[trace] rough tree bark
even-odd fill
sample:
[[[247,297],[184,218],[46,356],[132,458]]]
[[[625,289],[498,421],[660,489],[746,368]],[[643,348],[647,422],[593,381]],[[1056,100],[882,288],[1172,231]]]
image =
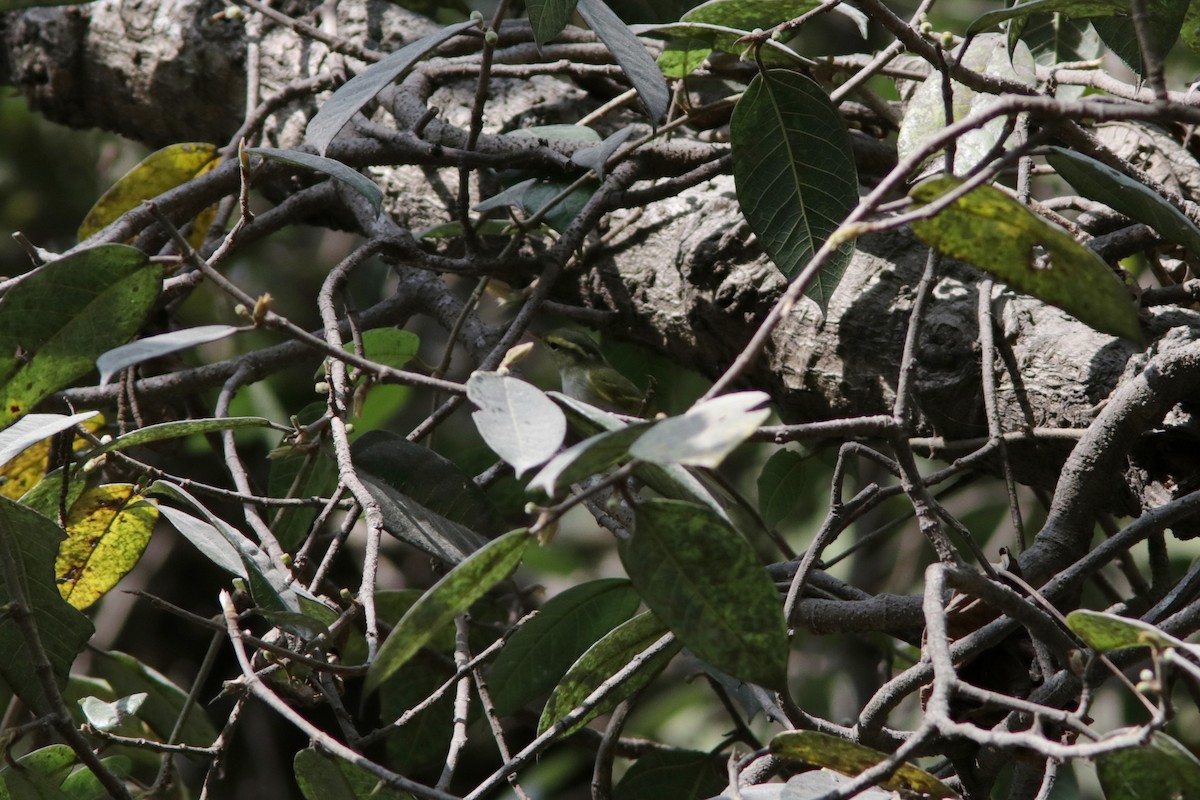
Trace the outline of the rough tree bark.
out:
[[[219,18],[217,2],[145,1],[15,11],[0,18],[0,80],[14,84],[34,108],[65,125],[105,128],[153,146],[182,141],[228,142],[244,116],[247,37],[242,21]],[[720,177],[653,205],[606,251],[560,283],[555,295],[617,312],[613,333],[648,345],[704,374],[715,375],[735,356],[782,289],[783,279],[757,248],[738,211],[730,178]],[[747,381],[770,392],[791,422],[889,412],[912,293],[925,258],[924,248],[904,233],[867,237],[825,316],[807,300],[780,326]],[[1058,310],[1011,292],[998,292],[994,302],[1006,352],[998,395],[1005,429],[1086,426],[1125,372],[1134,347],[1085,327]],[[920,432],[949,439],[986,435],[977,340],[977,272],[947,264],[922,337],[917,385]],[[322,30],[385,52],[431,28],[429,22],[389,3],[337,3],[337,15],[318,15]],[[258,44],[260,84],[264,97],[316,73],[331,59],[345,58],[277,24],[262,33]],[[488,131],[509,130],[532,116],[539,122],[578,114],[582,93],[562,82],[543,79],[508,83],[510,90],[489,107]],[[434,218],[440,206],[403,173],[382,176],[400,222],[418,226]],[[266,144],[279,147],[297,146],[313,104],[304,101],[273,115],[266,127]],[[1035,483],[1051,487],[1065,449],[1060,442],[1016,458],[1019,470]],[[446,119],[461,122],[470,97],[466,86],[458,97],[443,89],[436,100]],[[1155,328],[1195,325],[1191,316],[1175,312]],[[1044,450],[1058,454],[1047,462]]]

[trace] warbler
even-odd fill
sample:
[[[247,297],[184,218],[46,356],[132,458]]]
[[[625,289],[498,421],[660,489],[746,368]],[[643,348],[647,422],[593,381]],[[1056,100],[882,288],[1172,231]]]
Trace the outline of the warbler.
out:
[[[613,412],[630,415],[638,415],[644,412],[645,397],[642,391],[608,362],[594,339],[580,331],[569,329],[557,329],[542,337],[542,341],[554,358],[559,368],[562,391],[567,396]]]

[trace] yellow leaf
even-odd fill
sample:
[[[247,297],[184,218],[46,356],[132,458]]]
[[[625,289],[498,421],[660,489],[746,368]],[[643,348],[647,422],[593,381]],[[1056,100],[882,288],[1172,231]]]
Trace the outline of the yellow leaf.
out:
[[[77,236],[82,241],[141,204],[206,173],[216,165],[218,160],[217,147],[207,143],[183,143],[169,146],[151,154],[116,182],[95,204],[79,228]],[[214,209],[206,209],[197,216],[189,241],[194,247],[201,244],[215,215]]]
[[[50,442],[49,438],[28,448],[15,458],[0,467],[0,496],[14,500],[20,499],[44,477],[48,463]],[[83,422],[83,427],[94,434],[106,423],[102,414]],[[75,438],[72,448],[77,452],[90,444],[85,438]]]
[[[112,588],[136,565],[147,545],[158,516],[157,504],[138,493],[132,484],[109,484],[87,491],[70,509],[67,522],[67,539],[62,542],[56,562],[56,575],[61,596],[80,611],[87,608]]]

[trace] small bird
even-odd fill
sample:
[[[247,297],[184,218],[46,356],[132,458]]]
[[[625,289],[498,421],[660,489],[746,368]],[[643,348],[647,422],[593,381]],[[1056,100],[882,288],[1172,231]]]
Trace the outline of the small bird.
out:
[[[542,341],[552,354],[559,368],[562,390],[565,395],[609,411],[630,415],[639,415],[644,412],[645,396],[636,385],[613,367],[606,359],[595,340],[583,332],[570,329],[557,329],[542,337]]]

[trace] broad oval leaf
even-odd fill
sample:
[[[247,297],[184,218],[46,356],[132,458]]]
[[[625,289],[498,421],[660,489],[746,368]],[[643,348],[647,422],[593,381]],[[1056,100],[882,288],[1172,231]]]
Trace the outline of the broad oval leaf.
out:
[[[669,78],[684,78],[702,66],[712,52],[712,48],[708,41],[694,37],[685,36],[670,39],[657,61],[660,70]]]
[[[245,152],[271,160],[321,172],[345,184],[366,197],[377,212],[382,208],[383,192],[376,183],[369,178],[339,161],[296,150],[285,150],[257,147],[247,149]]]
[[[412,606],[384,642],[368,671],[364,689],[367,694],[372,693],[422,648],[437,631],[467,609],[493,587],[506,578],[520,562],[532,539],[526,529],[517,529],[501,536],[478,550],[444,576]]]
[[[1027,23],[1020,32],[1010,25],[1008,36],[1011,52],[1018,38],[1027,44],[1038,66],[1048,67],[1065,62],[1087,61],[1098,57],[1102,51],[1102,43],[1095,29],[1087,19],[1076,20],[1057,13],[1053,14],[1034,14],[1027,18]],[[1076,100],[1084,94],[1086,87],[1059,83],[1055,88],[1054,97],[1064,100]]]
[[[210,143],[182,143],[167,146],[149,155],[116,182],[96,203],[82,222],[77,234],[78,241],[83,241],[141,204],[204,174],[216,166],[219,159],[218,148]],[[195,230],[190,240],[195,247],[201,243],[213,218],[213,211],[206,211],[197,217]]]
[[[490,500],[458,467],[430,449],[408,441],[398,434],[385,431],[371,431],[359,438],[352,446],[352,457],[361,477],[381,507],[387,531],[400,539],[447,563],[456,564],[486,543],[488,537],[497,532],[498,513]]]
[[[1058,307],[1097,330],[1137,342],[1141,341],[1138,317],[1127,290],[1109,267],[1093,251],[1077,243],[1067,232],[1040,217],[992,186],[979,186],[933,217],[911,223],[914,231],[921,240],[948,256],[976,265],[1016,289]],[[920,204],[928,204],[963,184],[957,177],[942,176],[916,186],[909,195]]]
[[[1182,646],[1182,642],[1151,624],[1105,612],[1077,609],[1066,616],[1066,625],[1096,651],[1105,652],[1134,647],[1151,647],[1159,650]]]
[[[503,716],[513,713],[532,700],[550,690],[585,651],[618,625],[628,620],[638,608],[640,599],[628,580],[610,578],[592,581],[572,587],[546,602],[535,617],[527,622],[512,635],[496,659],[488,676],[495,710]]]
[[[138,708],[138,717],[146,722],[162,741],[167,741],[177,726],[184,707],[188,702],[188,694],[165,676],[124,652],[94,650],[91,654],[94,674],[108,682],[118,697],[126,697],[141,693],[148,695]],[[205,713],[203,704],[193,704],[174,741],[203,747],[214,743],[218,734]]]
[[[372,773],[357,765],[310,748],[297,752],[293,762],[294,774],[304,800],[365,800],[377,798],[381,800],[411,800],[411,795],[391,789],[380,784],[380,779]]]
[[[635,534],[620,552],[627,572],[646,604],[695,655],[736,678],[772,689],[782,689],[786,683],[789,644],[779,593],[751,547],[727,522],[700,505],[676,500],[650,499],[637,505]]]
[[[32,611],[32,617],[55,680],[61,689],[67,682],[70,666],[93,633],[92,623],[62,598],[55,582],[54,565],[59,543],[65,535],[61,528],[43,516],[6,498],[0,498],[0,558],[8,564],[0,574],[0,605],[19,604]],[[43,689],[33,653],[12,614],[0,614],[0,679],[36,714],[50,713],[51,709]],[[15,580],[11,584],[5,575],[12,575]]]
[[[538,725],[538,734],[544,732],[579,706],[604,683],[668,635],[668,629],[650,612],[644,612],[617,627],[587,650],[572,666],[555,688],[544,709]],[[635,694],[651,682],[682,648],[682,644],[674,640],[643,660],[638,668],[563,732],[564,737],[577,731],[593,719],[613,709],[623,700]]]
[[[643,460],[663,464],[678,464],[701,467],[716,468],[732,450],[751,436],[771,413],[766,406],[770,399],[764,392],[750,391],[725,395],[698,404],[682,415],[657,422],[629,447],[630,454]]]
[[[577,11],[583,19],[609,50],[644,103],[652,120],[657,123],[665,117],[670,104],[670,92],[662,73],[643,45],[623,21],[601,0],[578,0]]]
[[[1059,175],[1084,196],[1104,204],[1133,219],[1149,226],[1164,238],[1187,248],[1193,255],[1200,256],[1200,228],[1181,211],[1153,190],[1095,159],[1058,147],[1051,147],[1046,159]]]
[[[839,112],[819,85],[801,74],[785,70],[772,70],[757,75],[735,107],[730,129],[736,191],[742,212],[772,261],[789,280],[795,277],[858,203],[858,181],[850,137]],[[807,292],[824,310],[854,251],[852,242],[842,245]]]
[[[757,479],[758,499],[759,510],[767,526],[774,527],[788,518],[796,509],[803,494],[796,489],[803,485],[805,469],[808,459],[794,450],[781,449],[772,455],[764,465]]]
[[[1008,79],[1032,86],[1036,83],[1036,64],[1027,45],[1018,41],[1010,56],[1006,38],[999,34],[982,34],[964,45],[969,48],[961,58],[963,67],[988,76]],[[897,139],[898,155],[903,158],[918,150],[931,138],[946,126],[945,111],[941,73],[936,70],[917,88],[908,104]],[[959,174],[966,173],[977,165],[1000,143],[1005,132],[1006,117],[999,116],[959,137],[955,143],[954,171]],[[953,97],[952,108],[953,120],[958,121],[973,114],[978,113],[1003,100],[995,95],[979,92],[957,82],[952,82]],[[927,161],[937,155],[931,153]]]
[[[530,0],[526,4],[526,8],[533,32],[535,40],[539,46],[549,43],[562,32],[575,12],[577,0]]]
[[[239,328],[226,325],[208,325],[174,331],[141,339],[113,349],[101,354],[96,360],[96,367],[100,374],[99,385],[105,385],[113,374],[128,367],[184,349],[226,338],[238,332]]]
[[[361,335],[364,357],[372,361],[397,369],[401,369],[417,356],[420,345],[420,337],[409,331],[393,328],[376,328],[364,331]],[[349,352],[353,352],[354,346],[353,342],[347,342],[343,347]]]
[[[785,759],[800,761],[815,766],[824,767],[852,777],[888,758],[886,754],[832,735],[811,731],[785,731],[774,736],[769,744],[772,754]],[[956,793],[928,772],[909,764],[902,764],[890,777],[878,785],[888,790],[928,796],[937,800],[959,797]]]
[[[1146,745],[1107,752],[1094,757],[1096,772],[1106,800],[1141,800],[1146,797],[1155,800],[1174,800],[1194,797],[1200,782],[1200,760],[1179,742],[1161,731],[1155,731]],[[1114,734],[1128,731],[1113,731]]]
[[[480,24],[475,20],[469,20],[451,25],[408,44],[367,68],[336,90],[309,122],[306,129],[306,140],[315,147],[320,155],[324,156],[329,144],[355,114],[381,91],[406,72],[419,60],[439,45],[461,32]]]
[[[566,434],[566,420],[558,406],[539,389],[519,379],[494,373],[475,372],[467,382],[467,397],[479,408],[471,415],[483,439],[493,451],[512,466],[519,477],[532,468],[546,462],[557,452]]]
[[[0,304],[0,428],[26,413],[45,397],[89,372],[99,355],[131,338],[140,328],[159,294],[161,270],[143,253],[125,245],[106,244],[82,250],[45,265],[10,290]]]
[[[137,564],[150,540],[158,515],[157,505],[140,494],[132,484],[108,484],[88,490],[72,505],[67,518],[67,538],[60,546],[55,568],[60,594],[74,607],[83,611],[109,591]]]

